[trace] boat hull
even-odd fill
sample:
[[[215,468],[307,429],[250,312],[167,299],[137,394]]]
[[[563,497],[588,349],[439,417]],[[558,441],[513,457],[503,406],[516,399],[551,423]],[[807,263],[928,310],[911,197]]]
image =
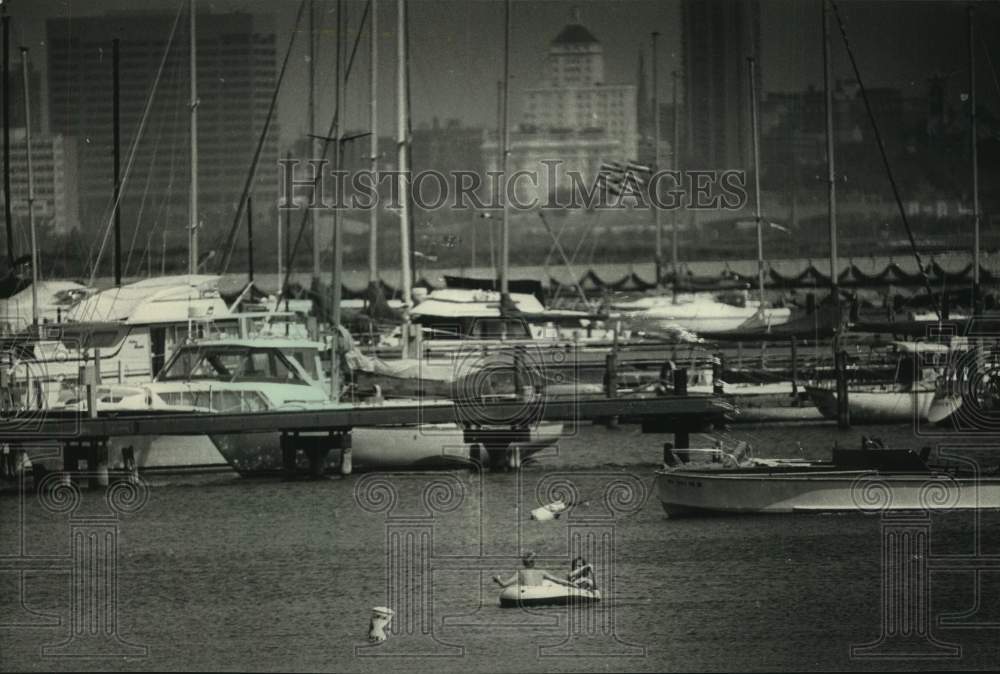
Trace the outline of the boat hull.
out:
[[[889,474],[862,470],[826,470],[804,471],[800,469],[772,470],[756,468],[725,471],[668,470],[658,472],[656,479],[657,492],[664,510],[671,516],[710,514],[825,512],[847,511],[868,512],[919,510],[1000,509],[1000,478],[957,478],[938,472]]]
[[[109,438],[107,448],[107,468],[112,471],[125,471],[129,470],[123,450],[131,448],[135,467],[140,474],[182,474],[228,472],[231,468],[209,437],[204,435],[172,436],[120,436]],[[48,471],[60,471],[65,469],[61,454],[46,450],[28,449],[28,457]],[[96,465],[87,469],[97,469]]]
[[[501,608],[576,605],[595,603],[601,600],[601,593],[596,590],[589,590],[565,586],[545,580],[542,585],[536,586],[513,585],[504,589],[499,595],[499,604]]]
[[[851,423],[867,424],[907,422],[926,420],[934,397],[934,391],[930,389],[910,391],[886,390],[868,390],[864,391],[848,390],[848,406]],[[828,419],[836,420],[838,400],[836,390],[816,387],[806,387],[806,391],[821,414]]]
[[[491,454],[502,450],[506,461],[508,448],[487,448],[478,442],[469,442],[466,431],[455,424],[426,424],[421,426],[377,427],[362,427],[351,429],[352,467],[360,469],[448,469],[488,463],[492,458]],[[215,446],[233,469],[245,476],[260,476],[281,474],[284,470],[282,458],[280,433],[275,432],[211,436]],[[521,449],[517,460],[522,461],[558,441],[562,431],[562,424],[542,424],[516,445]],[[296,470],[306,471],[309,467],[304,452],[297,452]],[[325,469],[331,471],[338,468],[336,452],[331,452]]]

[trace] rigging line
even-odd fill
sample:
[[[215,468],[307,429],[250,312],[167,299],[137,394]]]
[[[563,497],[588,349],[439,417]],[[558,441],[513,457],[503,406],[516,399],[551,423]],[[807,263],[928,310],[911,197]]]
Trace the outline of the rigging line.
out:
[[[161,120],[160,128],[157,134],[153,149],[141,199],[140,200],[139,208],[135,218],[135,223],[129,247],[129,251],[122,269],[127,277],[128,270],[134,251],[138,233],[142,220],[143,213],[144,213],[152,177],[160,144],[162,139],[163,125],[163,121]]]
[[[891,167],[882,137],[871,106],[866,89],[862,81],[860,71],[849,43],[845,25],[840,14],[838,3],[834,0],[830,0],[840,31],[865,107],[879,150],[882,161],[910,244],[911,250],[916,261],[928,296],[933,300],[933,291],[921,258],[916,246],[915,239],[911,229]],[[940,309],[935,309],[940,320],[941,314]]]
[[[351,54],[344,73],[344,90],[347,84],[370,9],[371,1],[367,1],[361,18]],[[321,156],[325,157],[329,146],[334,140],[334,132],[339,124],[341,100],[333,113],[328,131],[324,137],[323,152]],[[289,260],[293,258],[302,240],[308,221],[309,209],[303,209],[303,213],[295,240],[286,258]],[[283,298],[290,279],[291,268],[286,266],[284,279],[280,280],[279,291],[275,305],[276,309]],[[314,190],[323,176],[317,175],[313,182]]]
[[[129,247],[129,251],[123,269],[123,273],[127,276],[128,271],[134,252],[138,234],[140,228],[148,197],[153,174],[157,165],[157,159],[159,148],[163,138],[166,121],[166,115],[161,115],[155,139],[144,186],[143,192],[135,219],[135,223]],[[138,265],[141,273],[141,267],[142,259],[140,258]]]
[[[170,145],[170,158],[168,172],[168,178],[166,186],[166,194],[162,198],[151,228],[148,245],[150,258],[152,258],[152,234],[159,230],[162,236],[166,234],[165,230],[169,227],[176,167],[177,148],[176,135],[173,141]],[[178,125],[178,119],[182,105],[174,105],[169,128],[176,129]],[[180,62],[178,58],[175,65],[171,81],[175,81],[179,79]],[[164,223],[161,230],[159,226],[161,219]],[[161,274],[165,271],[161,269]]]
[[[220,275],[225,275],[228,270],[235,247],[236,239],[242,224],[246,202],[252,188],[259,164],[262,151],[276,110],[279,96],[287,68],[299,30],[307,0],[301,0],[282,63],[262,129],[258,137],[257,143],[238,203],[236,212],[232,224],[222,247],[226,251],[219,267]]]
[[[179,5],[172,29],[163,53],[152,88],[146,100],[136,136],[130,149],[128,160],[120,184],[121,186],[107,223],[95,263],[92,268],[88,284],[93,287],[100,261],[113,225],[113,213],[120,205],[122,195],[130,177],[139,143],[144,131],[167,59],[171,49],[183,9],[187,1],[182,0]]]
[[[981,33],[979,35],[979,40],[985,54],[997,92],[1000,94],[1000,82],[997,75],[990,52]]]

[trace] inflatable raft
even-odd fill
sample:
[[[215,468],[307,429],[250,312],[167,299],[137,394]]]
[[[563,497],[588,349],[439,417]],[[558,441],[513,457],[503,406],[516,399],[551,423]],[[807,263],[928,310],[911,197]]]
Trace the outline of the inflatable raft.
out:
[[[576,588],[558,584],[547,580],[537,586],[513,585],[502,590],[499,597],[499,605],[503,608],[544,606],[556,606],[560,605],[593,603],[601,600],[601,595],[599,591]]]

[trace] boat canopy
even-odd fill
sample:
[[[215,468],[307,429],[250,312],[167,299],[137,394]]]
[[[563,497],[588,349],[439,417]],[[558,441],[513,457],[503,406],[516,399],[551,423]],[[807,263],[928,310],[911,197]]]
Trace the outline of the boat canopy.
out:
[[[181,323],[191,319],[209,319],[216,320],[233,316],[218,291],[219,276],[199,275],[187,275],[152,278],[98,292],[82,301],[69,312],[68,320],[82,322],[105,321],[119,321],[130,325],[147,324]]]
[[[282,352],[281,348],[242,344],[208,343],[200,342],[179,347],[157,378],[156,382],[211,380],[223,382],[263,382],[287,384],[310,384]]]

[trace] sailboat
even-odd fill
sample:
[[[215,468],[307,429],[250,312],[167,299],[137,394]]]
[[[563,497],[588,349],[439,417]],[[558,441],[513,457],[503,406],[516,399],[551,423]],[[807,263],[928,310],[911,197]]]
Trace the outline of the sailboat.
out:
[[[952,339],[959,349],[960,356],[949,359],[948,366],[939,381],[927,416],[931,423],[946,426],[979,428],[987,424],[1000,408],[1000,384],[996,376],[995,348],[984,354],[972,349],[968,340],[976,319],[965,323],[966,337]],[[982,301],[980,281],[980,219],[976,93],[974,37],[974,10],[971,5],[968,10],[969,71],[972,180],[972,210],[974,230],[972,299],[974,316],[978,316]],[[986,328],[986,333],[995,346],[995,333]]]
[[[676,223],[674,238],[674,292],[672,297],[662,296],[645,297],[630,302],[614,304],[613,308],[626,313],[632,321],[649,324],[663,328],[681,328],[698,333],[723,333],[742,329],[777,326],[789,322],[792,310],[784,307],[767,307],[765,301],[765,286],[760,181],[758,105],[756,87],[755,61],[752,57],[749,61],[749,76],[750,80],[755,191],[755,215],[757,235],[758,297],[756,301],[750,299],[748,291],[738,295],[736,300],[725,301],[722,294],[698,293],[682,295],[677,292]],[[659,146],[658,134],[655,143]]]

